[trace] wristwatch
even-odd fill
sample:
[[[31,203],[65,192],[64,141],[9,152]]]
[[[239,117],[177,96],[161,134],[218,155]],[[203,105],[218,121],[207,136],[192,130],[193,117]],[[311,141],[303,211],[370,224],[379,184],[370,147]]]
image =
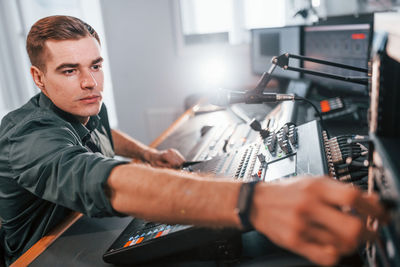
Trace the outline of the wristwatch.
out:
[[[250,221],[250,212],[252,204],[254,189],[256,185],[260,180],[256,180],[254,181],[242,183],[239,194],[236,208],[235,210],[241,222],[242,226],[245,231],[249,231],[253,229],[254,229]]]

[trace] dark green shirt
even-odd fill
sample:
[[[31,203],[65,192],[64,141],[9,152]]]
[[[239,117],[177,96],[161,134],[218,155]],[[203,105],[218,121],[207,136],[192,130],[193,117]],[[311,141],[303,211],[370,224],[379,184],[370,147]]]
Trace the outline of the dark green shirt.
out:
[[[92,116],[86,126],[82,125],[71,115],[57,108],[44,94],[40,93],[32,98],[27,104],[5,116],[1,122],[0,131],[0,217],[2,223],[0,240],[5,251],[7,264],[12,262],[42,237],[65,217],[72,210],[81,212],[92,217],[97,217],[121,215],[113,209],[105,192],[106,181],[112,168],[125,162],[113,159],[114,153],[106,109],[104,103],[98,116]]]

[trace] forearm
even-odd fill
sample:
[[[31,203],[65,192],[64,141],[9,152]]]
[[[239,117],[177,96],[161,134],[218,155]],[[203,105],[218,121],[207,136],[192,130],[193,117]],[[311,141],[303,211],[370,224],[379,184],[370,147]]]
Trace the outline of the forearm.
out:
[[[148,151],[152,151],[153,149],[123,133],[117,130],[112,129],[112,138],[113,140],[115,153],[120,156],[140,159],[144,161],[146,161],[146,160],[145,156]]]
[[[235,211],[240,183],[224,180],[218,180],[201,178],[193,174],[163,169],[154,169],[141,165],[129,164],[127,165],[121,165],[113,169],[108,180],[108,184],[110,188],[111,192],[110,200],[113,208],[119,212],[143,218],[148,220],[169,223],[192,224],[217,227],[219,226],[240,227],[240,222]]]

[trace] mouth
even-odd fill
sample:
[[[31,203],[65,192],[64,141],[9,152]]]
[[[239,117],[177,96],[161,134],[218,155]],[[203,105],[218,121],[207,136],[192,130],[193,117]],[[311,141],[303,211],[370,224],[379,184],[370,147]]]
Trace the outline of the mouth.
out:
[[[78,100],[80,101],[87,104],[96,103],[100,101],[101,100],[101,96],[99,95],[92,95],[85,97]]]

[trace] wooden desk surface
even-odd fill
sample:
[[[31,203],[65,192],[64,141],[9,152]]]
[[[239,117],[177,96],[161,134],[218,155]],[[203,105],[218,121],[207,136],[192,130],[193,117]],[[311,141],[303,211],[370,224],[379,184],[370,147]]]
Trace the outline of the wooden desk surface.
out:
[[[37,242],[27,251],[22,255],[10,266],[13,267],[26,266],[33,262],[38,256],[42,253],[59,237],[77,221],[84,215],[78,212],[74,212],[69,215],[65,220],[57,226],[45,236],[43,237]],[[199,107],[199,105],[195,105],[184,113],[168,128],[156,139],[148,146],[153,147],[157,147],[172,133],[183,123],[189,119]]]

